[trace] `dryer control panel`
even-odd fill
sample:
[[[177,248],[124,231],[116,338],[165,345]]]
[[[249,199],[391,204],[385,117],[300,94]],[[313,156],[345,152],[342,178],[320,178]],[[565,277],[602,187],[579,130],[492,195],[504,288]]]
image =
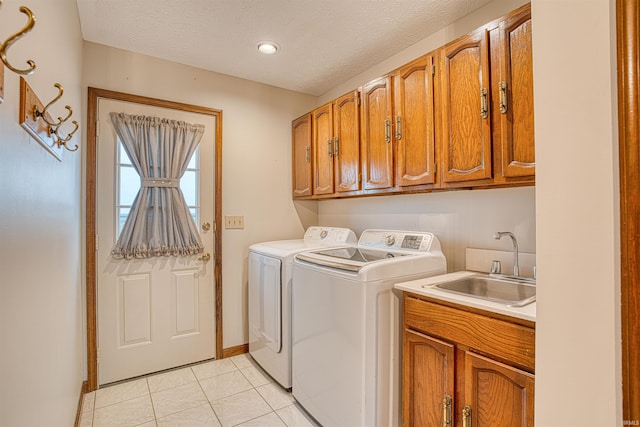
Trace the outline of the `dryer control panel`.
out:
[[[348,228],[328,227],[322,227],[314,226],[308,228],[305,233],[304,238],[305,243],[309,243],[334,244],[343,244],[348,245],[357,243],[357,238],[354,232]]]

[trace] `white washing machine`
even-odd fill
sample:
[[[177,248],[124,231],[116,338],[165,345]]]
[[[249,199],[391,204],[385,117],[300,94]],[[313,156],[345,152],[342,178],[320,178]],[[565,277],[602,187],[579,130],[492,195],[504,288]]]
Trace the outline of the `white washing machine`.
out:
[[[249,305],[249,353],[262,368],[282,386],[288,389],[292,387],[291,374],[291,290],[293,257],[297,253],[314,249],[352,245],[358,241],[352,230],[344,228],[318,227],[308,227],[303,239],[275,241],[253,244],[249,249],[248,299]]]
[[[293,396],[309,414],[325,427],[387,427],[401,425],[400,378],[401,345],[400,296],[393,288],[394,283],[446,273],[446,260],[441,250],[439,241],[432,233],[383,230],[365,230],[354,247],[313,251],[296,254],[293,270]]]

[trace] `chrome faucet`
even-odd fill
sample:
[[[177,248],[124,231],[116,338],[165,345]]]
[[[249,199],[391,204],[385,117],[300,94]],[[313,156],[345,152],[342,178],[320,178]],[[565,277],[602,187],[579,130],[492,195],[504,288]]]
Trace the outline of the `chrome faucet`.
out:
[[[521,275],[519,274],[518,251],[518,246],[516,238],[513,233],[509,232],[495,232],[493,236],[494,239],[499,240],[504,236],[509,236],[511,239],[513,244],[514,260],[513,275],[517,277]]]

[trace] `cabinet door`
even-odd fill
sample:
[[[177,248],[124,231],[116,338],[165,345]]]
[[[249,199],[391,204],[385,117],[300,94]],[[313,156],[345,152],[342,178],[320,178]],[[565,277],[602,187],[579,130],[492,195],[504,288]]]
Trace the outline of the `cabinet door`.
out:
[[[362,92],[362,151],[363,189],[378,189],[393,187],[393,159],[392,126],[391,120],[392,110],[391,78],[387,76],[373,81],[364,86]]]
[[[463,419],[467,415],[467,425],[475,427],[534,427],[534,376],[528,373],[468,351],[465,354],[465,375],[464,379],[465,401],[465,408],[471,409],[468,414],[462,414]],[[468,423],[469,417],[472,422]]]
[[[333,104],[334,108],[334,156],[335,178],[335,188],[336,192],[356,191],[360,189],[360,137],[359,92],[356,90],[341,97],[335,100]]]
[[[490,179],[492,175],[490,108],[489,107],[489,68],[487,34],[484,29],[467,35],[445,46],[442,50],[440,67],[442,139],[441,143],[443,163],[443,183],[452,183]]]
[[[313,111],[312,125],[313,133],[314,169],[314,195],[329,194],[334,193],[333,145],[333,113],[332,104],[329,103]]]
[[[434,89],[433,78],[435,73],[434,54],[428,54],[410,63],[396,71],[393,76],[394,84],[394,93],[396,156],[396,186],[406,186],[435,183],[435,143],[434,120]]]
[[[292,122],[292,141],[293,197],[312,196],[312,174],[311,159],[312,155],[311,146],[311,114],[306,114]]]
[[[494,146],[499,147],[501,151],[502,173],[504,177],[535,176],[534,121],[531,22],[530,5],[525,5],[502,21],[497,32],[499,41],[495,44],[492,37],[492,51],[497,45],[498,53],[498,77],[493,80],[493,91],[494,103],[499,103],[499,110],[494,110],[498,116],[496,121],[498,129],[494,131]]]
[[[452,425],[453,413],[454,381],[454,346],[436,339],[405,328],[403,335],[402,382],[402,420],[403,426],[435,426]],[[449,420],[449,425],[444,421]]]

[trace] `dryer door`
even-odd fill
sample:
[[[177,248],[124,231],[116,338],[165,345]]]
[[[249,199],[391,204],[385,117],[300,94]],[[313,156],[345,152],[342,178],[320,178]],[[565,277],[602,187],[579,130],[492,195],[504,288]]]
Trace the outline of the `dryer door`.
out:
[[[282,348],[282,299],[281,295],[282,285],[282,263],[280,259],[250,252],[249,257],[249,322],[250,334],[263,345],[276,352],[280,352]]]

